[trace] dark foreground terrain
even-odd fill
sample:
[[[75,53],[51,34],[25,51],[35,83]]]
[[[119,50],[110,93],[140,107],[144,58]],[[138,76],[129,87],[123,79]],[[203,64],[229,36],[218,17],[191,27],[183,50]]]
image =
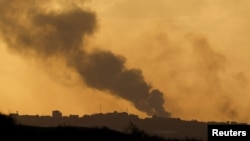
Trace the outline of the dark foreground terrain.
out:
[[[170,139],[165,139],[161,137],[149,135],[143,131],[139,129],[133,124],[132,123],[123,131],[125,132],[119,132],[105,127],[101,128],[97,128],[81,127],[66,126],[50,127],[44,127],[28,126],[17,124],[16,124],[14,119],[8,116],[1,114],[0,115],[0,131],[1,137],[6,139],[9,140],[15,139],[24,140],[22,139],[31,140],[53,140],[51,139],[57,140],[61,139],[66,140],[101,140],[106,141],[110,140],[123,141],[133,140],[140,141],[178,141],[180,140]],[[190,141],[197,141],[194,139],[185,139],[183,140]]]

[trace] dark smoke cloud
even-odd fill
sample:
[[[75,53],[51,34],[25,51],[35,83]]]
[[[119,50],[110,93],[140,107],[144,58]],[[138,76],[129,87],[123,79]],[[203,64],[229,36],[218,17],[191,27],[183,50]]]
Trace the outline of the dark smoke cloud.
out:
[[[100,90],[109,91],[114,94],[118,95],[123,98],[130,101],[134,104],[137,109],[144,111],[150,115],[169,116],[169,113],[166,112],[163,107],[164,102],[163,97],[163,93],[158,90],[150,90],[153,88],[148,84],[146,83],[144,79],[140,70],[136,69],[126,69],[124,66],[125,60],[123,57],[115,55],[108,51],[102,51],[98,50],[91,54],[88,54],[86,58],[78,58],[73,62],[74,67],[82,77],[83,76],[85,81],[90,87],[95,88]],[[78,60],[84,61],[82,62]]]
[[[76,8],[66,12],[62,13],[45,13],[34,9],[31,7],[37,7],[31,2],[24,2],[21,4],[17,1],[12,1],[5,4],[8,8],[2,11],[1,18],[1,28],[5,36],[3,37],[11,44],[10,47],[15,50],[22,51],[32,51],[40,55],[47,57],[60,54],[65,55],[69,55],[72,53],[78,52],[82,46],[83,42],[83,38],[86,34],[90,34],[94,32],[96,25],[96,21],[95,14],[89,11],[85,11],[79,8]],[[27,8],[29,9],[24,9],[24,12],[22,12],[22,8],[16,10],[15,6],[22,5],[23,3],[27,3]]]
[[[84,48],[84,37],[93,33],[97,26],[97,21],[94,13],[77,7],[61,12],[45,12],[39,8],[39,3],[29,0],[25,1],[11,0],[1,0],[0,3],[0,28],[3,37],[9,45],[9,48],[24,55],[33,55],[45,59],[52,57],[59,56],[64,57],[68,66],[80,74],[81,78],[89,87],[100,90],[109,92],[116,96],[121,97],[133,103],[137,109],[145,112],[149,115],[166,116],[170,116],[170,113],[166,112],[163,106],[164,102],[163,93],[156,89],[153,89],[144,79],[141,71],[137,69],[129,69],[125,68],[125,58],[114,54],[108,51],[97,50],[92,53],[87,53]]]

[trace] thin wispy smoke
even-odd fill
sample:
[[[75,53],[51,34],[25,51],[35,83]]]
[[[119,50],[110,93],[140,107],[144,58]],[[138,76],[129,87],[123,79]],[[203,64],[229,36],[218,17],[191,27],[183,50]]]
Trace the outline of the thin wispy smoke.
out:
[[[77,7],[73,7],[64,11],[57,12],[45,11],[39,8],[40,3],[29,0],[24,1],[12,0],[0,0],[0,27],[1,35],[8,44],[8,47],[12,50],[23,55],[28,55],[36,57],[40,59],[46,59],[52,57],[61,57],[65,58],[67,66],[76,71],[84,82],[90,87],[96,89],[109,92],[114,95],[125,99],[133,103],[138,110],[145,112],[149,115],[154,115],[167,117],[171,114],[165,110],[163,106],[164,102],[163,95],[161,91],[152,88],[144,79],[142,73],[139,69],[129,69],[125,67],[125,63],[126,59],[109,51],[97,50],[91,53],[87,52],[84,46],[86,36],[92,35],[95,31],[97,26],[97,19],[94,12]]]

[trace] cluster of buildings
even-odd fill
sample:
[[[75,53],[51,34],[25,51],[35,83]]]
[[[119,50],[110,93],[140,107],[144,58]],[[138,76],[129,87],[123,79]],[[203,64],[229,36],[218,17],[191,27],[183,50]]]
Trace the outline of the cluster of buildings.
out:
[[[14,118],[17,123],[30,126],[49,127],[64,126],[87,127],[106,127],[115,130],[123,132],[131,123],[135,124],[138,128],[154,135],[159,135],[165,137],[169,137],[178,138],[182,137],[184,138],[188,137],[193,138],[202,138],[207,139],[207,124],[239,124],[236,122],[200,122],[195,120],[189,121],[182,120],[179,118],[172,118],[156,117],[141,119],[136,115],[132,115],[125,112],[117,113],[119,112],[108,113],[102,114],[104,113],[99,113],[91,115],[86,115],[82,116],[76,115],[63,116],[62,112],[58,110],[53,110],[51,116],[27,115],[20,115],[17,113],[13,113],[9,115]]]

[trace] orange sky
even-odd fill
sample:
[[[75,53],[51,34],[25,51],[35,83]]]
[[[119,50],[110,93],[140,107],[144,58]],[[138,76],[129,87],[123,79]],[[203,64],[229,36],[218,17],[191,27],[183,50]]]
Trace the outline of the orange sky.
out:
[[[118,0],[94,0],[85,2],[78,0],[76,5],[86,7],[96,12],[98,23],[98,29],[90,38],[87,43],[88,49],[97,48],[111,51],[126,58],[126,68],[136,68],[141,69],[146,81],[163,92],[165,101],[164,106],[167,111],[171,112],[173,116],[185,119],[210,120],[233,120],[249,122],[250,118],[248,114],[250,106],[248,101],[250,97],[249,76],[250,67],[249,61],[249,39],[250,35],[249,18],[250,9],[248,8],[249,2],[245,0],[220,0],[216,1],[200,0]],[[1,86],[0,93],[0,111],[7,113],[18,111],[22,114],[48,114],[55,109],[61,110],[65,115],[72,114],[90,114],[99,112],[100,105],[102,105],[102,112],[125,111],[145,117],[145,113],[138,111],[130,102],[98,90],[92,89],[81,83],[78,76],[57,60],[49,65],[42,61],[38,61],[30,57],[25,57],[9,49],[3,38],[0,43],[0,82]],[[69,5],[63,2],[54,1],[48,4],[44,2],[41,7],[46,9],[61,10]]]

